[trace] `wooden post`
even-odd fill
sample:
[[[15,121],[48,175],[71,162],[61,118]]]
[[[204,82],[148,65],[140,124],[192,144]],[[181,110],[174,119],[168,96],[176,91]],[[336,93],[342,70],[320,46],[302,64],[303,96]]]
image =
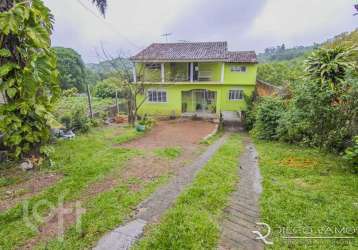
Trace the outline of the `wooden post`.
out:
[[[115,98],[116,106],[117,116],[119,114],[119,110],[118,97],[118,91],[117,89],[115,93]]]
[[[92,104],[90,91],[89,86],[90,85],[86,84],[87,88],[87,92],[88,102],[90,114],[90,118],[93,119],[93,115]]]

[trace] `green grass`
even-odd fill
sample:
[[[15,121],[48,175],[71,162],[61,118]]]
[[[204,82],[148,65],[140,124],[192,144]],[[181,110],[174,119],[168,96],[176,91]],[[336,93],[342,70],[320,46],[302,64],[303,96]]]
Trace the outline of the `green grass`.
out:
[[[145,134],[147,132],[140,132],[136,131],[136,129],[131,127],[127,127],[126,129],[125,127],[125,132],[116,137],[115,140],[116,143],[121,144],[125,142],[128,142],[137,138]]]
[[[81,192],[90,184],[102,179],[114,169],[119,169],[124,167],[126,161],[139,153],[135,150],[125,149],[111,146],[115,143],[117,128],[99,128],[93,129],[90,133],[76,137],[74,140],[59,141],[55,146],[55,152],[53,158],[55,165],[51,170],[63,174],[63,179],[51,187],[45,190],[41,193],[29,199],[29,213],[31,214],[33,208],[38,201],[45,200],[55,205],[57,204],[59,195],[64,194],[64,201],[73,201],[77,199],[81,196]],[[23,219],[25,214],[20,203],[19,205],[5,212],[0,214],[0,249],[12,249],[22,244],[28,239],[36,235],[36,232],[25,226]],[[41,206],[38,210],[39,214],[44,214],[49,211],[48,206]],[[36,221],[30,216],[30,220],[36,225],[41,223]],[[108,206],[115,205],[111,203]],[[131,199],[128,195],[127,199]]]
[[[183,150],[179,147],[170,147],[166,148],[160,148],[155,150],[154,153],[158,156],[162,158],[171,160],[175,159],[181,155],[182,151]]]
[[[202,170],[199,173],[190,187],[185,190],[179,197],[173,207],[167,211],[159,225],[152,227],[147,235],[138,244],[134,249],[215,249],[217,245],[219,237],[219,219],[237,180],[237,164],[242,145],[239,134],[230,138],[218,151]]]
[[[338,156],[322,153],[315,149],[311,149],[279,143],[257,141],[257,146],[260,156],[260,167],[263,178],[263,191],[261,199],[262,221],[270,225],[274,232],[270,237],[275,244],[267,249],[358,249],[358,198],[357,194],[358,188],[358,177],[345,170],[343,161]],[[316,240],[298,239],[289,241],[281,237],[287,235],[281,230],[287,228],[295,236],[350,236],[357,237],[353,240],[333,239]],[[339,230],[355,228],[355,234],[333,233],[329,230]],[[307,234],[311,228],[313,232]]]

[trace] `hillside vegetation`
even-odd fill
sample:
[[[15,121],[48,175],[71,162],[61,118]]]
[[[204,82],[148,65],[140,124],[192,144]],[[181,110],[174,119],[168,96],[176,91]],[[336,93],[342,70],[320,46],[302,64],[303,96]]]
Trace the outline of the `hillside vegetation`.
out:
[[[270,48],[267,48],[264,53],[259,54],[258,58],[260,62],[258,69],[258,74],[257,78],[272,84],[280,86],[297,81],[303,77],[304,71],[303,61],[304,61],[306,57],[310,55],[314,49],[321,47],[330,48],[338,46],[345,46],[347,47],[358,46],[358,29],[354,30],[355,31],[342,33],[327,41],[321,44],[316,44],[312,46],[302,46],[286,49],[284,45]]]

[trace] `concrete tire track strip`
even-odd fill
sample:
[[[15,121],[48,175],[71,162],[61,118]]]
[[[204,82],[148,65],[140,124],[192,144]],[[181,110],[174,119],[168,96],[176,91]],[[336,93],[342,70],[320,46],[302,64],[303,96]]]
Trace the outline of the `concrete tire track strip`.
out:
[[[258,155],[254,146],[249,137],[245,135],[243,135],[245,150],[241,156],[239,162],[239,182],[237,183],[236,190],[232,195],[228,206],[225,210],[224,217],[221,227],[222,229],[221,240],[219,246],[220,250],[238,249],[249,250],[260,250],[264,249],[263,242],[256,239],[257,235],[252,232],[255,231],[260,231],[256,224],[256,223],[260,222],[260,213],[258,203],[260,195],[262,191],[261,181],[261,177],[258,165]]]
[[[152,194],[149,198],[144,201],[137,207],[137,211],[132,220],[118,227],[101,238],[94,249],[97,250],[105,250],[109,249],[114,250],[121,250],[130,249],[134,242],[140,238],[143,234],[144,227],[148,224],[152,223],[158,220],[163,213],[174,203],[176,199],[184,189],[188,185],[193,181],[196,175],[201,168],[204,167],[214,154],[226,141],[230,134],[231,133],[225,133],[221,138],[211,145],[208,148],[197,160],[190,165],[181,169],[178,174],[166,185],[160,188]]]

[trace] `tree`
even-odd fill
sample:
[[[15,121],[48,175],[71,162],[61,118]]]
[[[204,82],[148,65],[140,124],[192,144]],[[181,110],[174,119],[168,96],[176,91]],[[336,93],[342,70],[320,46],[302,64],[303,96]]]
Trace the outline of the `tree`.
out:
[[[86,79],[85,72],[85,66],[80,54],[79,54],[74,50],[70,48],[55,47],[54,50],[57,56],[57,68],[59,72],[59,77],[60,85],[62,89],[69,89],[74,87],[78,89],[78,91],[83,92],[85,89],[85,83]]]
[[[56,67],[56,57],[50,45],[50,37],[52,30],[53,17],[48,8],[46,8],[41,0],[5,0],[0,3],[0,78],[1,89],[5,94],[7,103],[0,107],[0,116],[4,117],[0,122],[0,130],[4,135],[4,143],[10,150],[15,158],[38,150],[45,152],[44,147],[39,147],[46,144],[50,137],[50,126],[53,119],[51,112],[52,105],[57,99],[59,95],[59,88],[57,80],[58,74]]]
[[[309,56],[305,62],[307,75],[310,79],[322,85],[328,85],[333,90],[338,89],[345,82],[345,78],[348,71],[353,70],[355,66],[353,59],[352,61],[354,49],[352,48],[348,49],[342,46],[339,46],[334,48],[322,48],[315,51]]]

